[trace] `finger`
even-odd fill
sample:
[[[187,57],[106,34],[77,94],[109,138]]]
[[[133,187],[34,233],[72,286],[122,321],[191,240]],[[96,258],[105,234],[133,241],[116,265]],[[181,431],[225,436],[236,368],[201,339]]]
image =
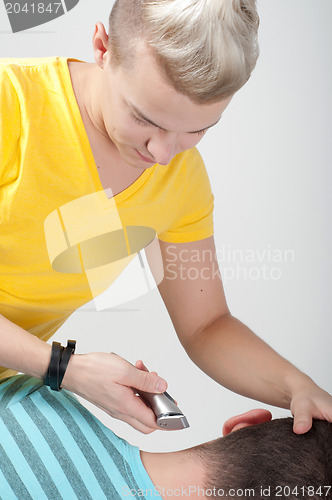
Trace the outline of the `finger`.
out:
[[[167,388],[167,384],[165,380],[160,377],[155,373],[146,372],[135,367],[130,366],[126,375],[126,379],[124,382],[125,385],[132,387],[145,392],[156,393],[161,393],[165,392]]]
[[[134,417],[129,415],[121,414],[113,414],[102,407],[100,407],[101,409],[107,413],[113,418],[120,420],[126,423],[137,430],[145,434],[148,434],[154,432],[154,431],[159,429],[159,427],[155,425],[152,426],[146,425],[138,420]]]
[[[293,431],[297,434],[304,434],[310,430],[312,426],[312,418],[307,416],[303,414],[299,414],[296,418],[294,417]]]
[[[143,371],[149,372],[148,368],[145,366],[142,360],[137,360],[135,364],[136,368],[137,368]]]
[[[310,405],[309,403],[301,402],[296,405],[292,408],[292,412],[294,417],[293,429],[294,433],[299,434],[303,434],[307,432],[311,429],[312,425],[312,415]]]
[[[121,420],[131,425],[141,432],[146,433],[159,429],[156,422],[156,418],[152,410],[142,401],[140,397],[135,396],[131,389],[129,388],[122,387],[122,406],[117,410],[111,410],[106,407],[94,403],[100,408],[114,418]]]
[[[123,418],[124,423],[125,422],[140,432],[141,432],[145,434],[149,434],[159,429],[158,427],[153,427],[153,428],[144,424],[135,418],[127,416]]]
[[[137,368],[143,371],[150,372],[149,371],[147,368],[141,361],[137,361],[135,364],[136,368]],[[153,371],[151,372],[150,373],[156,374],[154,375],[158,375],[158,373],[154,371]]]
[[[132,389],[123,387],[122,394],[122,404],[119,410],[122,414],[136,419],[146,426],[154,429],[158,428],[156,421],[156,417],[150,406],[145,403],[139,396],[135,396]]]
[[[135,364],[136,368],[137,368],[143,371],[150,372],[147,368],[143,363],[141,360],[137,360]],[[158,375],[158,373],[154,371],[153,371],[149,373],[152,373]]]

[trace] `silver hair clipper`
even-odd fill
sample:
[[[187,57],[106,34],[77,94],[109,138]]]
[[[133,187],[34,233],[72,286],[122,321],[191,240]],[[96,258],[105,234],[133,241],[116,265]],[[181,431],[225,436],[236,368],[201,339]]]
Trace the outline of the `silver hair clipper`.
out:
[[[151,407],[157,418],[157,425],[164,430],[180,430],[190,427],[187,419],[178,407],[173,399],[166,391],[162,394],[155,394],[136,390],[137,392],[142,398],[147,405]]]

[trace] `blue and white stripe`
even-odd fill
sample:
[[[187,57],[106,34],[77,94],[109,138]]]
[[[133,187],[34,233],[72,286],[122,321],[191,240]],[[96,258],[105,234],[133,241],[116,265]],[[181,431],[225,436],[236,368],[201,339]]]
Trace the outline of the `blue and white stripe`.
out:
[[[7,500],[75,500],[101,500],[106,499],[116,500],[124,498],[121,492],[131,490],[142,491],[154,489],[154,487],[140,460],[138,449],[117,436],[100,422],[67,391],[55,392],[42,385],[41,381],[25,375],[20,375],[0,381],[0,500]]]

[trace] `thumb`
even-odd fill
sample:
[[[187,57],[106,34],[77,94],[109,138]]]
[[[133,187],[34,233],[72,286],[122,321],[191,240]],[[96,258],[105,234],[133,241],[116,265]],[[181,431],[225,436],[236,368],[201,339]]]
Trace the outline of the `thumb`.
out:
[[[307,432],[311,429],[312,425],[312,419],[308,417],[309,416],[302,414],[300,414],[294,417],[293,431],[297,434],[303,434]]]
[[[299,404],[299,403],[291,409],[294,417],[293,430],[296,434],[303,434],[309,431],[312,426],[312,418],[311,414],[310,409],[305,403]]]
[[[157,393],[161,393],[165,392],[167,388],[167,384],[165,380],[157,375],[155,372],[148,372],[135,368],[136,373],[135,374],[135,379],[131,385],[133,387],[139,390],[144,392]]]
[[[145,365],[142,360],[137,360],[135,364],[135,367],[143,371],[149,372],[148,368]]]

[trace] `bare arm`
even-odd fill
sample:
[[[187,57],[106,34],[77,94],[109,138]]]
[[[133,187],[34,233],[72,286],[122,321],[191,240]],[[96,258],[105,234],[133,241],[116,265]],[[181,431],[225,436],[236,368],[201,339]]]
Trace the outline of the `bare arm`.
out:
[[[29,333],[0,314],[0,365],[16,371],[22,372],[37,378],[42,379],[45,377],[50,360],[51,346]]]
[[[197,242],[182,244],[173,244],[160,242],[163,258],[165,275],[159,289],[181,342],[190,357],[202,370],[219,383],[235,392],[273,405],[291,409],[295,417],[295,430],[300,433],[310,429],[312,417],[325,418],[332,421],[332,397],[317,387],[311,379],[283,358],[251,331],[248,327],[232,316],[227,305],[215,253],[214,238],[209,238]]]
[[[241,322],[229,313],[219,318],[211,325],[191,337],[185,345],[186,350],[191,359],[205,372],[219,383],[231,390],[246,396],[269,404],[286,408],[290,408],[292,393],[297,384],[302,385],[310,380],[310,379],[282,357]]]
[[[159,428],[156,423],[152,410],[146,406],[140,398],[135,396],[133,388],[148,392],[160,393],[166,390],[166,382],[154,373],[148,373],[135,367],[119,356],[113,353],[98,353],[74,354],[71,358],[61,386],[79,395],[93,403],[112,416],[124,421],[143,433],[149,433]],[[51,346],[0,315],[0,365],[13,370],[21,372],[40,379],[44,379],[49,365],[51,353]],[[158,388],[158,382],[163,383],[163,387]]]

